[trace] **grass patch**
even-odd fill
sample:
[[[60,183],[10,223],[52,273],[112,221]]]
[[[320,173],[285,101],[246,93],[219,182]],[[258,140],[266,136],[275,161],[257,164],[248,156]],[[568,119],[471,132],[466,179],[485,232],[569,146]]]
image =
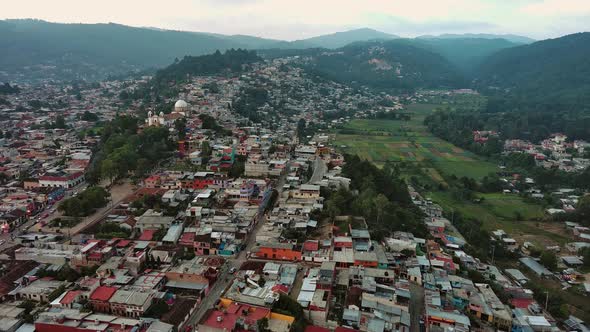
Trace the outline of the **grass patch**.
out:
[[[541,205],[525,202],[521,197],[513,195],[495,194],[479,194],[479,196],[485,199],[480,203],[475,203],[458,201],[453,198],[449,192],[443,192],[440,191],[428,193],[428,197],[445,209],[445,211],[451,211],[460,212],[465,218],[481,220],[485,229],[491,231],[499,229],[503,229],[512,237],[516,237],[535,236],[528,240],[542,247],[547,243],[555,242],[562,245],[571,240],[568,237],[558,232],[550,231],[541,226],[547,222],[531,222],[526,220],[542,219],[544,216],[544,210]]]
[[[480,179],[492,172],[497,171],[497,166],[482,159],[472,153],[455,146],[431,134],[423,124],[424,117],[433,111],[437,105],[429,104],[414,104],[407,107],[412,114],[412,119],[406,120],[358,119],[351,121],[337,131],[333,144],[343,152],[356,155],[380,165],[388,161],[395,162],[405,161],[410,162],[417,162],[428,161],[432,162],[437,171],[451,175],[472,177],[476,179]]]

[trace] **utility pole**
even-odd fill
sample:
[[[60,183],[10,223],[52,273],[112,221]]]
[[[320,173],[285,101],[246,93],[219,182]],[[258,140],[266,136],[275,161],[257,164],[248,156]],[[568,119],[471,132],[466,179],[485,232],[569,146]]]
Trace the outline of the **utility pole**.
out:
[[[545,311],[547,311],[548,305],[548,301],[549,297],[548,299],[549,292],[547,291],[545,291],[546,297],[545,307]]]
[[[495,245],[493,245],[492,248],[492,261],[491,259],[492,264],[494,264],[495,252]]]

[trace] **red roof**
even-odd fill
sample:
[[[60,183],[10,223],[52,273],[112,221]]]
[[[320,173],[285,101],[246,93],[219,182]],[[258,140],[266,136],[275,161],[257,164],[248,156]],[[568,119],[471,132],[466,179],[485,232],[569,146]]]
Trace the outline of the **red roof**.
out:
[[[319,250],[319,241],[315,240],[308,240],[304,242],[304,246],[303,246],[305,251],[315,251]]]
[[[90,300],[104,301],[108,301],[118,289],[117,287],[99,286],[90,296]]]
[[[82,291],[78,290],[79,291],[68,291],[65,295],[61,300],[60,303],[63,304],[71,304]]]
[[[196,234],[193,232],[187,232],[182,234],[180,239],[179,243],[187,245],[191,245],[195,242],[194,241]]]
[[[289,289],[286,285],[278,284],[274,286],[273,285],[272,290],[275,292],[281,292],[285,294],[287,294],[289,293]]]
[[[534,302],[536,302],[532,299],[518,298],[513,298],[515,299],[511,299],[511,304],[516,308],[528,308],[528,306]]]
[[[84,174],[81,172],[78,172],[67,175],[61,176],[42,176],[41,175],[40,180],[54,181],[64,181],[73,180],[82,176]]]
[[[354,329],[344,327],[337,327],[334,332],[354,332],[359,331]]]
[[[115,245],[119,248],[123,248],[128,246],[131,242],[131,240],[121,240]]]
[[[143,241],[151,241],[153,237],[157,230],[147,229],[145,230],[144,230],[138,240]]]
[[[234,328],[236,323],[239,318],[243,318],[246,324],[253,324],[257,321],[269,315],[270,313],[270,309],[242,304],[236,303],[234,302],[227,307],[225,313],[217,310],[211,311],[209,315],[204,321],[203,325],[220,329],[226,329],[230,331]],[[222,317],[222,321],[218,321],[218,317]],[[243,315],[245,311],[247,314]]]
[[[330,332],[330,330],[326,328],[317,326],[308,326],[305,330],[305,332]]]

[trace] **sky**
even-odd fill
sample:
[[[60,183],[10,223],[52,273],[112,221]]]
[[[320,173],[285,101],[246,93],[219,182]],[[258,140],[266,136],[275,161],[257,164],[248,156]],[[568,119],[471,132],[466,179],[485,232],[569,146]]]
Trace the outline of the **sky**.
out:
[[[35,18],[53,22],[76,23],[104,23],[111,22],[140,27],[153,27],[166,29],[248,35],[287,40],[301,39],[334,32],[366,27],[406,37],[428,34],[459,33],[506,33],[523,35],[537,39],[551,38],[582,31],[590,31],[590,0],[164,0],[20,0],[1,5],[0,18]]]

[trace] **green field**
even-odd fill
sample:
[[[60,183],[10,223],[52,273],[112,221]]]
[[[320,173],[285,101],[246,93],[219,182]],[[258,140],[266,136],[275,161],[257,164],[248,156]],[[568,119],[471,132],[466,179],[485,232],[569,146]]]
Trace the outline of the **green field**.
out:
[[[428,176],[434,183],[445,184],[445,176],[453,174],[459,177],[465,176],[479,179],[498,170],[495,164],[486,161],[472,153],[464,150],[432,135],[423,124],[423,120],[437,105],[418,104],[407,107],[414,115],[410,121],[392,120],[375,120],[359,119],[351,121],[338,131],[335,136],[334,145],[344,152],[358,155],[379,165],[389,161],[402,161],[415,163],[415,168],[406,169],[406,176]],[[540,205],[524,201],[521,197],[513,195],[479,193],[477,197],[484,198],[480,204],[455,200],[448,191],[436,191],[428,194],[433,201],[439,204],[447,211],[458,211],[465,217],[481,220],[487,230],[503,229],[512,236],[541,245],[553,241],[559,243],[567,242],[567,237],[554,230],[539,227],[534,220],[541,220],[544,216],[544,208]],[[542,226],[548,225],[542,222]]]
[[[481,220],[485,229],[490,231],[502,229],[513,237],[531,236],[526,240],[536,244],[540,247],[547,245],[547,241],[553,241],[557,243],[562,244],[569,241],[568,237],[564,234],[539,227],[548,225],[545,221],[538,225],[532,220],[542,220],[544,216],[544,210],[542,206],[524,201],[522,197],[512,194],[493,193],[485,194],[478,194],[478,197],[483,198],[482,203],[474,203],[455,200],[449,192],[438,191],[429,193],[427,197],[431,199],[442,207],[447,211],[459,212],[466,218]]]
[[[410,121],[396,120],[387,120],[359,119],[351,121],[338,131],[333,144],[343,152],[354,154],[380,165],[388,161],[398,162],[402,161],[418,163],[428,161],[440,172],[447,174],[453,174],[460,177],[465,176],[480,179],[489,173],[497,171],[496,165],[485,161],[470,152],[457,147],[431,134],[423,124],[424,117],[431,112],[438,105],[422,104],[409,105],[408,109],[413,115]]]

